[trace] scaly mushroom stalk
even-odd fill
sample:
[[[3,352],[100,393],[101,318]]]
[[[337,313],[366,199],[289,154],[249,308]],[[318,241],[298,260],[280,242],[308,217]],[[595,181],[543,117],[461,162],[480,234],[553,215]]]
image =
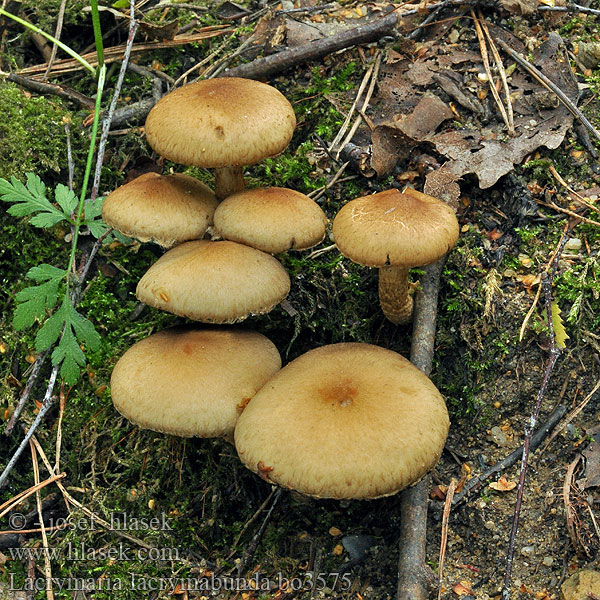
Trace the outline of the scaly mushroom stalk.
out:
[[[402,267],[381,267],[379,270],[379,299],[382,310],[386,318],[393,323],[398,325],[410,322],[412,316],[413,306],[413,301],[412,297],[409,293],[409,283],[408,279],[409,269]]]
[[[219,201],[233,194],[244,190],[245,186],[243,175],[243,168],[239,166],[229,166],[227,167],[215,168],[215,195]]]

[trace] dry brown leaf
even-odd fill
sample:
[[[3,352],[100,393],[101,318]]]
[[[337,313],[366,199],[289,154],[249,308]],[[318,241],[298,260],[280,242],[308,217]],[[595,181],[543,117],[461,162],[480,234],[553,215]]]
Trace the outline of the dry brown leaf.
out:
[[[513,490],[517,486],[516,482],[509,481],[502,475],[497,482],[490,482],[489,487],[497,491],[503,492],[507,492]]]
[[[452,591],[459,596],[471,595],[472,593],[471,583],[467,580],[463,580],[453,586]]]

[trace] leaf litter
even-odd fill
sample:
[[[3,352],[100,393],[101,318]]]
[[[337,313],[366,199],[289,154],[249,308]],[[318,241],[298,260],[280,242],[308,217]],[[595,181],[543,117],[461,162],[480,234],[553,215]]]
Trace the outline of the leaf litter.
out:
[[[373,120],[371,166],[380,177],[388,175],[408,161],[416,149],[425,147],[446,159],[441,168],[428,175],[429,185],[435,188],[451,184],[466,175],[475,174],[481,189],[489,188],[541,146],[554,150],[560,146],[574,118],[555,96],[529,75],[511,65],[508,83],[514,114],[515,136],[509,137],[488,91],[489,84],[478,52],[456,48],[445,43],[435,43],[419,50],[419,56],[415,58],[416,48],[391,53],[380,71],[377,95],[371,105],[370,115]],[[575,103],[578,97],[578,86],[564,53],[560,36],[552,33],[534,53],[533,64],[555,83]],[[494,38],[499,38],[521,54],[525,50],[522,43],[510,33],[489,24]]]

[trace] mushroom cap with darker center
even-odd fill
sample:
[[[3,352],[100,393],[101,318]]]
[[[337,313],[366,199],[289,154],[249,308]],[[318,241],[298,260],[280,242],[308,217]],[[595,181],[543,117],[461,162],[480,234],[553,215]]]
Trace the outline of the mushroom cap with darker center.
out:
[[[136,291],[137,298],[147,305],[195,320],[210,323],[232,323],[243,320],[251,314],[262,314],[268,312],[286,297],[290,289],[290,278],[281,264],[274,257],[244,245],[227,241],[211,242],[204,239],[184,243],[166,252],[146,273],[139,282]]]
[[[327,219],[321,208],[309,197],[299,192],[286,188],[273,187],[251,189],[236,193],[228,197],[220,204],[215,212],[215,227],[225,239],[235,241],[272,254],[284,252],[290,249],[302,250],[310,248],[323,240],[326,231]]]
[[[288,144],[292,136],[296,122],[294,111],[288,100],[274,87],[253,80],[238,78],[217,78],[192,83],[179,88],[165,96],[153,107],[147,118],[145,130],[148,143],[160,155],[178,163],[213,168],[250,165],[281,152]]]
[[[281,368],[281,360],[275,345],[264,336],[255,332],[238,330],[173,328],[152,335],[138,342],[128,349],[115,365],[111,379],[111,393],[115,407],[126,418],[143,428],[181,436],[218,437],[231,435],[238,417],[245,405],[261,386]]]
[[[402,193],[394,189],[363,197],[348,202],[337,214],[333,223],[333,237],[338,248],[343,255],[360,264],[373,267],[394,266],[409,268],[431,264],[446,254],[455,244],[459,234],[459,226],[453,210],[446,204],[430,196],[413,191]]]
[[[175,244],[194,239],[200,239],[212,223],[214,211],[218,203],[213,192],[206,185],[192,177],[184,174],[161,175],[156,173],[146,173],[110,193],[104,201],[102,208],[102,217],[109,226],[126,235],[138,239],[143,242],[153,241],[167,249]]]
[[[269,481],[312,496],[331,498],[371,498],[393,494],[418,480],[436,464],[444,446],[449,426],[448,415],[444,400],[428,377],[397,353],[370,344],[344,343],[326,346],[310,351],[291,362],[266,383],[248,405],[236,425],[235,441],[239,456],[246,466]]]

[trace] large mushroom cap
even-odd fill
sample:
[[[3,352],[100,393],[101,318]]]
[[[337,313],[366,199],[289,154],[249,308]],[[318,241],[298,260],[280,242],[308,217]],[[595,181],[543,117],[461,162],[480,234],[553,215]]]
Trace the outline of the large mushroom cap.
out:
[[[236,426],[235,443],[241,459],[247,467],[270,481],[312,496],[334,498],[372,498],[392,494],[417,481],[436,464],[443,449],[449,426],[447,410],[443,399],[431,381],[408,361],[394,352],[368,344],[347,343],[326,346],[310,351],[291,362],[266,383],[244,410]]]
[[[213,214],[218,202],[210,188],[198,180],[184,174],[162,175],[155,173],[146,173],[110,193],[104,201],[102,208],[102,217],[109,226],[128,236],[136,238],[143,242],[153,241],[167,248],[184,241],[201,238],[212,223]]]
[[[268,312],[286,297],[290,288],[289,276],[283,267],[274,257],[247,246],[227,241],[213,242],[199,240],[184,243],[166,252],[146,273],[138,283],[136,294],[139,300],[146,304],[177,315],[208,323],[231,323],[242,320],[251,314],[262,314]]]
[[[431,264],[446,254],[456,243],[459,233],[458,222],[452,209],[446,204],[428,195],[412,190],[402,193],[394,189],[353,200],[344,205],[335,218],[333,224],[333,234],[335,242],[341,253],[355,262],[371,267],[396,266],[409,268]]]
[[[230,435],[245,404],[268,379],[281,368],[281,359],[275,346],[265,337],[255,332],[217,329],[205,330],[174,328],[154,334],[134,344],[119,360],[114,368],[111,379],[111,392],[115,407],[125,417],[143,428],[181,436],[218,437]]]
[[[296,122],[294,111],[287,99],[276,89],[266,84],[252,80],[239,78],[217,78],[197,82],[179,88],[162,98],[150,111],[145,126],[146,137],[151,147],[162,156],[179,163],[213,168],[237,165],[250,165],[281,152],[289,144]]]
[[[225,239],[235,241],[272,254],[284,252],[292,248],[299,250],[310,248],[323,240],[326,231],[327,219],[321,208],[309,197],[299,192],[286,188],[272,187],[247,190],[228,196],[219,206],[215,213],[215,227]]]

